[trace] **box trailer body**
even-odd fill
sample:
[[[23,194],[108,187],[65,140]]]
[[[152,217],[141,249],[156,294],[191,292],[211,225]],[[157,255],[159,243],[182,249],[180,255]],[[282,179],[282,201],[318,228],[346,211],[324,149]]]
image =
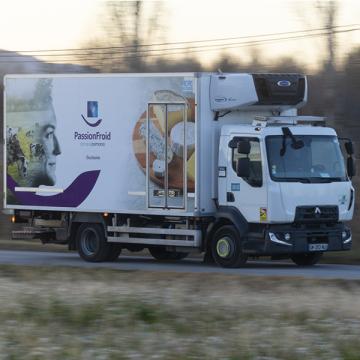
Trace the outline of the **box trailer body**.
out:
[[[196,79],[192,73],[179,76],[165,76],[160,74],[149,76],[67,76],[5,77],[6,101],[6,128],[7,140],[16,137],[25,156],[27,169],[24,175],[19,171],[17,162],[6,152],[8,172],[5,179],[7,187],[15,190],[5,198],[5,208],[63,210],[70,211],[128,213],[159,213],[158,208],[166,196],[159,196],[160,201],[146,196],[149,185],[160,190],[164,188],[165,180],[162,174],[155,174],[151,165],[147,170],[147,161],[155,158],[160,165],[165,165],[165,123],[167,114],[172,123],[185,123],[188,137],[181,136],[181,126],[173,130],[172,136],[177,137],[178,152],[189,149],[187,154],[195,165],[200,152],[197,148],[199,142],[204,141],[195,118],[195,103],[197,99]],[[195,205],[210,211],[208,203],[200,204],[199,190],[195,186],[196,182],[194,169],[188,179],[184,179],[186,163],[182,153],[175,154],[168,144],[169,190],[175,185],[182,190],[182,195],[167,199],[169,212],[193,214],[197,211]],[[41,136],[36,134],[38,127],[54,126],[53,137],[58,141],[59,153],[51,157],[52,165],[44,164],[47,160],[40,149],[36,155],[36,147],[43,147]],[[146,137],[151,136],[151,159],[147,159]],[[56,179],[52,185],[44,173],[55,172]],[[37,93],[42,91],[44,99],[36,100]],[[19,98],[25,100],[23,105],[17,103]],[[22,94],[23,89],[28,89],[29,94]],[[188,142],[189,146],[183,147],[184,140]],[[209,191],[210,187],[204,186],[202,190]],[[33,109],[28,102],[35,104]],[[172,130],[169,125],[169,138]],[[150,125],[148,133],[147,120]],[[190,109],[186,114],[185,107]]]
[[[272,75],[189,73],[173,74],[9,75],[4,78],[4,208],[15,211],[18,219],[26,219],[30,225],[22,234],[38,235],[47,241],[63,241],[73,248],[78,246],[81,229],[91,222],[102,226],[87,233],[96,236],[104,232],[104,242],[135,249],[148,246],[168,252],[179,248],[215,252],[221,265],[232,266],[242,260],[227,262],[228,253],[232,251],[230,242],[220,236],[217,247],[208,244],[222,226],[234,226],[236,237],[241,238],[241,253],[248,255],[280,255],[348,249],[351,243],[351,233],[342,223],[352,218],[354,203],[354,190],[346,173],[337,136],[333,129],[311,125],[320,119],[297,117],[297,111],[307,100],[306,78],[299,75]],[[311,180],[279,177],[286,161],[300,163],[304,148],[322,160],[324,149],[333,156],[333,174],[323,168],[309,167]],[[291,234],[295,240],[300,230],[293,224],[305,226],[307,234],[298,246],[279,237]],[[320,226],[309,235],[305,212],[315,212],[311,222]],[[238,169],[240,162],[247,169],[249,163],[260,180],[249,174],[242,176]],[[284,154],[279,157],[274,149],[280,146]],[[278,231],[270,230],[275,226],[285,228]],[[297,152],[295,142],[302,142]]]

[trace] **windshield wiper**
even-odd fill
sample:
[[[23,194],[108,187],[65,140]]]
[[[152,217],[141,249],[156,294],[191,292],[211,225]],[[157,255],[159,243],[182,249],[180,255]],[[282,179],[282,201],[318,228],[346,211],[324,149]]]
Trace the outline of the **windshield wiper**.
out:
[[[310,178],[296,177],[286,177],[288,178],[284,177],[286,178],[279,178],[279,180],[286,182],[296,182],[307,183],[311,183],[311,182]]]
[[[312,183],[324,183],[337,182],[341,182],[343,179],[340,177],[311,177],[310,179]]]
[[[286,182],[292,182],[311,183],[323,183],[340,182],[344,180],[340,177],[285,177],[283,178],[277,178],[281,181]]]

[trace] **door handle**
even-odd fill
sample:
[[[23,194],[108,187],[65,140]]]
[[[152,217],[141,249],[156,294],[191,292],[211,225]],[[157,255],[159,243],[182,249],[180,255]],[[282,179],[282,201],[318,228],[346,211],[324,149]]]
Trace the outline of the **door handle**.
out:
[[[235,197],[233,193],[231,192],[227,192],[227,202],[235,202]]]

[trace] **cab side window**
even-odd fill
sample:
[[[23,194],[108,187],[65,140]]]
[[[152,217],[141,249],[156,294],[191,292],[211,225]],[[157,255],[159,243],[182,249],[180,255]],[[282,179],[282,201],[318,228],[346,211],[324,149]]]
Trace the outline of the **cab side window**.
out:
[[[232,140],[232,144],[237,146],[232,146],[232,166],[234,171],[237,172],[238,163],[241,167],[241,162],[238,162],[239,159],[249,158],[249,176],[242,179],[250,185],[254,187],[261,187],[263,182],[262,177],[262,165],[261,156],[260,143],[258,138],[253,138],[237,137]],[[248,141],[250,144],[250,150],[248,154],[239,153],[237,147],[238,141]]]

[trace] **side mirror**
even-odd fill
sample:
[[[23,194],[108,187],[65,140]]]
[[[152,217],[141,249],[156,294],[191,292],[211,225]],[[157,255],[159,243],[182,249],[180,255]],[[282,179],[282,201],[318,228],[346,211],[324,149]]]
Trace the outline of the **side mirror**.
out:
[[[237,144],[237,150],[239,154],[248,155],[250,155],[249,154],[251,150],[251,145],[249,141],[247,140],[239,140]]]
[[[249,178],[250,174],[250,159],[248,158],[240,158],[239,160],[238,158],[236,172],[238,177],[245,178]]]
[[[356,175],[356,168],[354,160],[352,157],[348,157],[347,162],[347,173],[350,178],[351,178]]]
[[[347,154],[351,156],[352,155],[354,154],[354,149],[352,141],[348,141],[344,143]]]

